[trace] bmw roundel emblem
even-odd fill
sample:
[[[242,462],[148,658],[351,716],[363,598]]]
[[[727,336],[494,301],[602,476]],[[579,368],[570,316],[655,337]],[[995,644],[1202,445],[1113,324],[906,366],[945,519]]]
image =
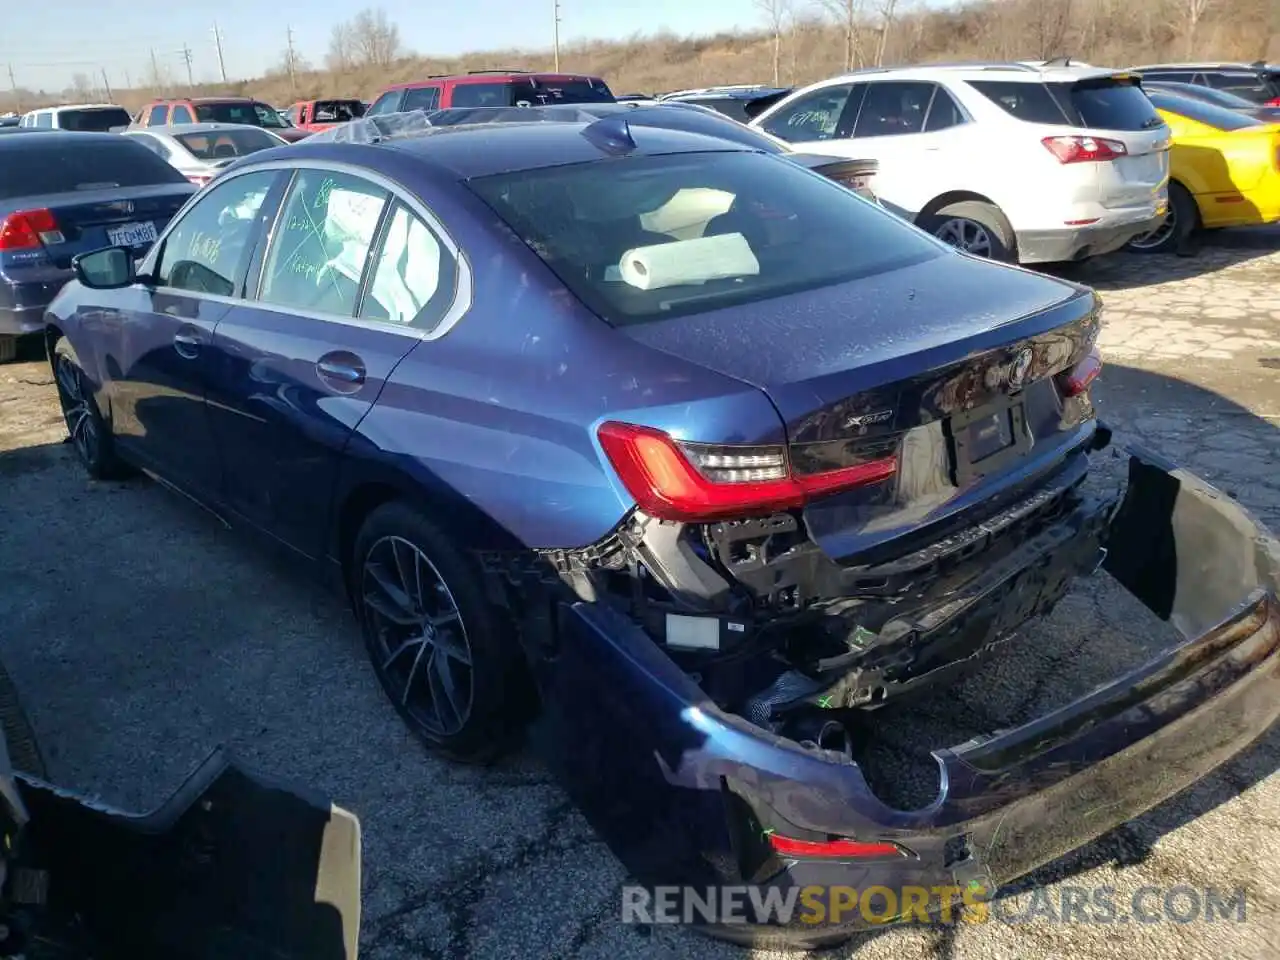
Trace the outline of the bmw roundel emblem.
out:
[[[1010,367],[1009,380],[1010,387],[1017,389],[1022,387],[1030,370],[1033,354],[1031,348],[1023,348],[1016,355]]]

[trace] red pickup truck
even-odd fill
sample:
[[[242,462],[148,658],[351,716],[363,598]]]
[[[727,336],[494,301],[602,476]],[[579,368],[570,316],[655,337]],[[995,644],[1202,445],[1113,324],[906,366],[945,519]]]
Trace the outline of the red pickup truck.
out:
[[[286,113],[296,128],[312,132],[318,132],[363,116],[365,112],[365,104],[359,99],[326,99],[322,100],[303,101],[293,104]]]

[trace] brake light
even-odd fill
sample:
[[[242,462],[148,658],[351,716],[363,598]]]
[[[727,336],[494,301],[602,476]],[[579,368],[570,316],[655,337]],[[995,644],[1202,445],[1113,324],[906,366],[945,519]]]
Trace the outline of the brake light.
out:
[[[44,244],[55,244],[64,242],[64,237],[52,212],[46,208],[18,211],[7,215],[0,224],[0,250],[8,251],[37,249]]]
[[[1108,161],[1127,155],[1127,147],[1120,141],[1088,136],[1059,136],[1042,138],[1043,145],[1063,164]]]
[[[602,447],[624,485],[644,512],[659,519],[692,522],[766,514],[800,507],[812,500],[838,491],[880,482],[896,474],[896,455],[815,474],[794,474],[784,445],[713,445],[678,441],[658,429],[617,422],[606,422],[597,433]]]
[[[1070,370],[1059,375],[1059,386],[1063,397],[1074,397],[1084,393],[1101,372],[1103,366],[1099,350],[1095,345],[1085,357]]]
[[[1266,101],[1265,106],[1274,107],[1280,107],[1280,97],[1277,97],[1270,100]]]
[[[890,857],[904,857],[908,855],[900,846],[890,842],[865,842],[843,839],[823,841],[813,841],[788,838],[770,832],[768,839],[770,845],[777,854],[788,857],[859,859]]]

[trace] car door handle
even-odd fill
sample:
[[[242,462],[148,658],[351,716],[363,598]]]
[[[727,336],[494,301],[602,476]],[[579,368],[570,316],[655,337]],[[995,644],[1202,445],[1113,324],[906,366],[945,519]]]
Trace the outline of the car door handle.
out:
[[[355,355],[344,352],[338,355],[322,357],[316,364],[317,374],[320,380],[339,392],[351,392],[364,384],[367,373],[364,363]]]
[[[203,340],[198,333],[183,330],[174,335],[173,342],[175,351],[181,356],[187,359],[194,359],[199,355]]]

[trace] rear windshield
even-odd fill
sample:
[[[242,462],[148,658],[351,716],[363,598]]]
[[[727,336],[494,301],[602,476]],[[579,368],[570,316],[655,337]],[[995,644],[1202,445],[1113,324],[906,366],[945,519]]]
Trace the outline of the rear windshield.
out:
[[[312,122],[345,122],[362,117],[365,112],[364,104],[358,100],[326,100],[315,102],[312,118]]]
[[[189,152],[200,160],[211,161],[233,158],[282,145],[280,139],[262,130],[249,127],[239,130],[228,130],[215,132],[179,134],[175,137]]]
[[[95,108],[60,110],[58,116],[59,124],[62,129],[91,132],[107,132],[116,127],[129,126],[132,119],[125,109],[118,107]]]
[[[1115,131],[1134,131],[1152,129],[1162,122],[1139,86],[1128,81],[1103,80],[1069,83],[1036,83],[1001,81],[970,81],[970,85],[1011,115],[1030,123],[1074,126]]]
[[[1148,96],[1155,107],[1222,131],[1233,131],[1254,127],[1267,126],[1264,122],[1244,114],[1202,101],[1155,91],[1151,91]]]
[[[476,83],[458,83],[453,87],[451,105],[457,107],[496,106],[532,106],[562,103],[589,103],[612,102],[615,98],[603,81],[589,81],[584,79],[559,81],[507,81]]]
[[[1234,110],[1257,108],[1256,104],[1227,90],[1218,90],[1202,86],[1187,84],[1144,84],[1144,88],[1149,94],[1157,92],[1214,104]]]
[[[622,325],[656,321],[804,291],[886,271],[942,255],[943,248],[915,228],[850,191],[783,158],[751,151],[639,157],[559,166],[474,179],[468,184],[488,203],[581,300],[611,324]]]
[[[0,151],[0,200],[11,200],[23,197],[66,192],[187,182],[184,175],[145,147],[126,137],[119,137],[117,142],[105,142],[92,137],[93,143],[73,144],[63,137],[6,137]]]
[[[211,103],[195,104],[196,120],[202,122],[232,123],[279,129],[285,128],[286,124],[275,110],[265,104],[229,102],[231,103]]]

